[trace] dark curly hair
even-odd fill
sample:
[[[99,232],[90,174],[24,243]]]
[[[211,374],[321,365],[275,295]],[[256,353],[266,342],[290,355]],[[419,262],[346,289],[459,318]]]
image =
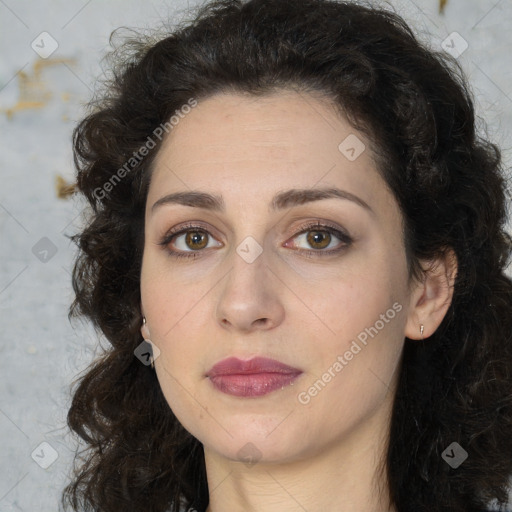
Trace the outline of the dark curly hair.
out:
[[[88,200],[89,214],[84,230],[70,237],[79,246],[71,280],[76,295],[68,317],[86,316],[112,345],[89,366],[78,382],[67,417],[69,428],[87,443],[86,456],[76,454],[73,479],[62,493],[62,503],[76,510],[178,512],[180,504],[204,512],[209,502],[202,444],[181,426],[163,396],[155,373],[133,356],[141,341],[140,275],[144,241],[144,210],[154,160],[161,142],[143,158],[132,160],[151,135],[192,98],[198,101],[220,92],[239,91],[260,96],[283,88],[327,93],[352,125],[371,139],[378,168],[396,198],[404,218],[404,238],[411,275],[421,276],[420,259],[435,258],[452,248],[457,257],[458,267],[452,303],[438,330],[425,341],[405,341],[385,463],[391,502],[399,512],[481,512],[491,501],[505,509],[512,466],[512,281],[505,273],[512,250],[512,238],[505,232],[507,189],[500,148],[477,133],[473,100],[464,72],[455,59],[420,42],[403,19],[394,12],[370,5],[330,0],[218,0],[200,7],[190,19],[160,37],[134,36],[113,52],[112,74],[104,92],[92,103],[93,111],[76,126],[73,137],[78,191]],[[456,471],[441,459],[442,451],[456,440],[470,455]]]

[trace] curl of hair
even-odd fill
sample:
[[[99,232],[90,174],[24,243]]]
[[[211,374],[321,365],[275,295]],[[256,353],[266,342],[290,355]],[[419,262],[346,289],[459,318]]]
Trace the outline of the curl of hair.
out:
[[[220,0],[202,6],[192,19],[161,37],[132,37],[113,53],[112,77],[90,114],[77,125],[73,138],[78,191],[89,201],[90,213],[86,227],[72,238],[79,248],[71,280],[76,297],[68,316],[85,316],[105,335],[112,347],[89,366],[74,393],[67,425],[88,444],[87,454],[63,494],[62,502],[76,510],[177,512],[181,503],[202,512],[208,506],[208,493],[202,445],[179,424],[166,402],[154,373],[133,355],[141,341],[140,274],[144,240],[144,212],[153,161],[160,145],[153,132],[192,98],[199,100],[220,92],[242,92],[260,96],[283,88],[326,94],[354,127],[370,137],[378,167],[400,205],[404,220],[404,235],[411,275],[421,279],[420,259],[429,260],[452,248],[459,262],[452,303],[439,329],[423,343],[406,339],[394,406],[385,469],[392,502],[399,512],[463,512],[483,510],[490,500],[505,505],[512,464],[512,283],[505,273],[511,254],[511,237],[505,233],[507,191],[499,147],[476,134],[473,101],[462,70],[455,60],[420,43],[402,18],[390,10],[330,0]],[[455,440],[468,452],[468,459],[455,471],[442,460],[441,453]],[[130,160],[148,140],[151,136],[156,145],[143,160]],[[130,161],[129,173],[114,182],[113,176]]]

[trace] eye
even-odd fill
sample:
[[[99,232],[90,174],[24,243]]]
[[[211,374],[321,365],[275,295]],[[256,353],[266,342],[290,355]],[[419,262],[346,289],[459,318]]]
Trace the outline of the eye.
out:
[[[298,240],[309,245],[314,250],[302,249],[297,249],[295,244],[291,244],[288,240],[283,246],[292,248],[310,257],[333,255],[342,251],[352,244],[353,240],[349,235],[337,227],[315,221],[300,227],[301,231],[290,240]],[[204,249],[224,246],[219,242],[215,245],[208,243],[215,240],[208,230],[199,225],[189,224],[173,230],[164,236],[159,245],[164,246],[170,257],[181,258],[197,258]],[[337,238],[338,242],[336,249],[324,250],[330,246]]]
[[[177,258],[184,257],[189,257],[196,258],[203,249],[212,247],[208,242],[214,239],[207,230],[198,225],[191,224],[191,225],[182,226],[178,231],[174,230],[167,234],[158,244],[166,247],[169,255]],[[176,246],[177,250],[169,247],[171,244]],[[216,247],[223,246],[220,242]]]
[[[339,252],[352,244],[353,240],[348,234],[333,226],[323,223],[318,222],[309,223],[301,227],[302,231],[292,239],[308,245],[314,250],[303,249],[305,253],[315,256],[331,255]],[[333,245],[338,248],[327,250],[323,250]],[[284,246],[290,246],[289,241]],[[334,243],[337,238],[338,244]]]
[[[192,230],[186,230],[183,234],[175,235],[175,244],[178,249],[182,251],[185,251],[189,249],[194,251],[203,249],[208,247],[208,239],[210,238],[209,234],[205,231],[196,229]]]

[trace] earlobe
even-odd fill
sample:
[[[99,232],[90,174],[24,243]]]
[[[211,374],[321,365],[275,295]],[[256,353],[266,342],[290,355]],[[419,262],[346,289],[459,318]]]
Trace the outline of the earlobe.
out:
[[[411,300],[405,332],[405,336],[411,339],[419,340],[431,336],[437,329],[442,322],[452,302],[454,286],[457,272],[457,259],[453,249],[447,249],[443,254],[423,267],[425,273],[423,281],[417,285],[411,294]]]
[[[143,316],[143,323],[140,330],[143,339],[148,340],[150,339],[150,333],[149,329],[147,325],[145,316]]]
[[[150,338],[150,334],[149,329],[147,325],[146,319],[143,306],[141,301],[139,304],[140,305],[140,309],[142,316],[142,325],[140,331],[141,334],[144,340],[149,340]]]
[[[142,336],[146,343],[149,343],[151,346],[151,368],[153,369],[155,368],[154,361],[156,357],[158,357],[159,353],[160,353],[157,347],[156,348],[150,338],[150,333],[147,324],[145,316],[143,314],[143,323],[140,330]],[[155,353],[155,349],[156,351],[156,356]]]

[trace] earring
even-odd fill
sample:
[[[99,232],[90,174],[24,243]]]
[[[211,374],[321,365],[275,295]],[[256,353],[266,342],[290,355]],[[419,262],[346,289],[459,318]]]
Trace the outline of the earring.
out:
[[[147,339],[144,340],[150,345],[151,353],[151,368],[153,369],[155,368],[154,363],[153,349],[152,347],[151,340]],[[143,318],[143,325],[146,325],[146,319],[144,315]]]
[[[422,323],[420,326],[420,333],[422,341],[424,339],[423,334],[424,330],[424,326]]]

